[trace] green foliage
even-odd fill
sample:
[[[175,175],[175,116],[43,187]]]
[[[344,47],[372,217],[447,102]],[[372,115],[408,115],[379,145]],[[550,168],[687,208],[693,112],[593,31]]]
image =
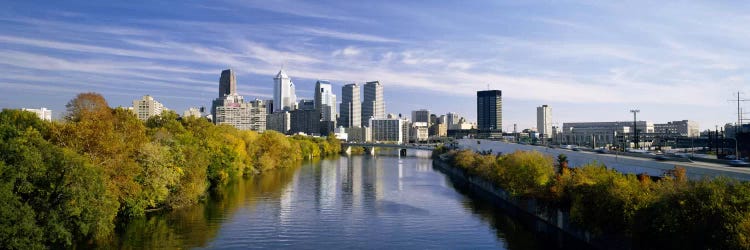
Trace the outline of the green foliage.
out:
[[[677,167],[656,183],[644,175],[623,174],[597,163],[593,163],[570,169],[562,168],[555,174],[552,159],[535,152],[518,152],[494,158],[488,155],[481,155],[468,150],[448,152],[454,166],[465,169],[468,173],[480,176],[507,190],[513,195],[531,197],[548,202],[570,212],[572,222],[595,235],[606,234],[618,234],[632,237],[634,247],[654,249],[685,249],[700,248],[723,249],[750,249],[750,183],[723,178],[688,181],[684,169]],[[557,157],[558,166],[568,161],[563,154]]]
[[[271,131],[261,134],[251,131],[241,131],[229,126],[216,126],[205,119],[195,118],[180,119],[176,113],[169,111],[143,122],[131,111],[123,108],[111,109],[101,95],[94,93],[82,93],[68,103],[63,122],[52,123],[39,120],[33,113],[14,110],[3,110],[0,114],[0,211],[0,247],[13,249],[70,248],[74,243],[104,240],[113,232],[115,219],[126,219],[143,216],[148,210],[183,207],[198,202],[210,187],[221,185],[234,177],[259,173],[281,167],[295,166],[304,158],[309,159],[339,153],[341,143],[334,138],[290,137]]]

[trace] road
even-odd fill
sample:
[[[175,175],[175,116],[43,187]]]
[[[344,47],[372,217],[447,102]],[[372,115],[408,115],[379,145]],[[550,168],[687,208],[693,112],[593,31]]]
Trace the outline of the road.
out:
[[[750,168],[743,168],[733,167],[721,164],[697,162],[658,161],[651,159],[618,155],[614,154],[601,154],[593,152],[581,151],[574,151],[566,149],[508,143],[496,141],[469,139],[462,139],[458,141],[460,148],[469,148],[477,151],[492,150],[493,153],[501,152],[504,153],[510,153],[519,150],[527,151],[531,150],[538,151],[551,156],[556,157],[560,154],[564,154],[568,157],[569,165],[572,167],[580,166],[588,163],[595,162],[603,163],[606,166],[625,173],[645,173],[656,176],[661,176],[666,170],[673,169],[674,166],[680,166],[686,168],[689,179],[699,179],[707,177],[725,176],[741,180],[750,180]],[[477,141],[482,141],[478,145]]]

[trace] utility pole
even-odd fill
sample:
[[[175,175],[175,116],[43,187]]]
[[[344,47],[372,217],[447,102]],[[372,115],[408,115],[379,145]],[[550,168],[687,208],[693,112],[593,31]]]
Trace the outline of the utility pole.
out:
[[[635,145],[635,149],[638,149],[639,147],[639,141],[637,131],[637,113],[641,112],[639,111],[641,110],[635,109],[629,111],[632,112],[634,116],[633,131],[633,140]]]

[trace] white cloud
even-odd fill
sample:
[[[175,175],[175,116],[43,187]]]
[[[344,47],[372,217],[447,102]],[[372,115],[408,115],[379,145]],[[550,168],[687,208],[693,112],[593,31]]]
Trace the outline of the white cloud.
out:
[[[361,50],[351,46],[349,46],[342,49],[336,50],[332,53],[332,56],[336,57],[339,56],[350,57],[359,55],[363,52]]]

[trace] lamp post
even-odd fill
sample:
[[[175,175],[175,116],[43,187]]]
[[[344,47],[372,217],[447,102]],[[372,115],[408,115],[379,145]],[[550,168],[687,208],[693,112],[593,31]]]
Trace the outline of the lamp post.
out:
[[[739,160],[739,159],[738,142],[736,138],[724,138],[726,139],[730,139],[734,140],[735,144],[735,159],[738,160]]]
[[[639,143],[637,131],[637,122],[636,115],[641,111],[637,109],[630,110],[630,112],[632,112],[634,116],[633,130],[633,139],[635,146],[634,144],[635,149],[638,149],[639,147],[638,143]]]

